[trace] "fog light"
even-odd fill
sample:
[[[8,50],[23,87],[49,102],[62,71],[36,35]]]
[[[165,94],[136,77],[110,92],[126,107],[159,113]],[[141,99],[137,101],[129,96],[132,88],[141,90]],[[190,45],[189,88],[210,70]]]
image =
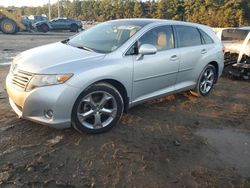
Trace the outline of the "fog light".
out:
[[[53,110],[48,109],[50,110],[45,110],[44,112],[44,116],[48,119],[52,119],[53,117]]]

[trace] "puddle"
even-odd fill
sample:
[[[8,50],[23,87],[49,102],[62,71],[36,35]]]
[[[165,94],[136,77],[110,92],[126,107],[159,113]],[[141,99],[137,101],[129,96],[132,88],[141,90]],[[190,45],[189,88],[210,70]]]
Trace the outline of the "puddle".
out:
[[[233,129],[227,128],[225,129],[202,129],[196,132],[197,135],[201,136],[206,138],[209,145],[213,147],[217,152],[218,157],[223,161],[228,164],[233,168],[237,170],[240,175],[244,177],[250,177],[250,133],[247,133],[237,129]]]

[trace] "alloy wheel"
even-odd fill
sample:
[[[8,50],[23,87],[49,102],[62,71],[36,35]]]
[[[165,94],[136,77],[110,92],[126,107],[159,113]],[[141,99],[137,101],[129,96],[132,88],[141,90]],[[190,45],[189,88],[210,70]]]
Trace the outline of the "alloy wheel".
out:
[[[90,93],[83,98],[80,103],[77,110],[77,115],[78,119],[82,125],[90,129],[99,129],[105,127],[111,123],[116,116],[117,112],[117,104],[115,98],[110,94],[104,91],[96,91]]]
[[[209,92],[212,88],[214,83],[215,73],[214,75],[214,70],[211,68],[207,68],[209,69],[206,69],[202,77],[200,84],[200,92],[205,95],[205,94],[209,93]]]

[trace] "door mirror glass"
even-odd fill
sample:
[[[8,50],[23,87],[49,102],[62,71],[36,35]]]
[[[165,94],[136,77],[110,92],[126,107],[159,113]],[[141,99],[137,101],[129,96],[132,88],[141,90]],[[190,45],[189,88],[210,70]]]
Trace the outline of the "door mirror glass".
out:
[[[154,45],[148,44],[142,44],[139,49],[139,54],[144,55],[151,55],[156,54],[157,50],[157,49]]]

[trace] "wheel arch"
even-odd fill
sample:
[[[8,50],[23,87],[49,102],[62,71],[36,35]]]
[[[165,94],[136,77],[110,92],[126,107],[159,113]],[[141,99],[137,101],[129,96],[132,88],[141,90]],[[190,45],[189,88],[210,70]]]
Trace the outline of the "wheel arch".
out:
[[[122,110],[126,113],[128,112],[129,104],[129,99],[128,95],[127,90],[124,85],[120,82],[114,79],[104,79],[97,81],[92,84],[91,85],[99,83],[107,83],[111,85],[117,89],[121,95],[123,99],[124,105],[124,110]]]
[[[214,66],[216,70],[216,76],[215,83],[217,83],[219,75],[219,66],[217,62],[216,61],[212,61],[209,63],[207,63]]]
[[[202,71],[200,73],[198,78],[196,82],[196,85],[194,89],[190,90],[191,94],[197,97],[208,95],[211,90],[210,88],[210,91],[206,94],[201,94],[199,87],[200,80],[202,76],[204,73],[204,72],[209,65],[211,68],[211,64],[213,66],[216,72],[214,73],[216,74],[214,82],[215,85],[219,77],[219,64],[215,61],[211,61],[208,63],[204,63],[205,66],[201,68],[202,67],[200,67]]]

